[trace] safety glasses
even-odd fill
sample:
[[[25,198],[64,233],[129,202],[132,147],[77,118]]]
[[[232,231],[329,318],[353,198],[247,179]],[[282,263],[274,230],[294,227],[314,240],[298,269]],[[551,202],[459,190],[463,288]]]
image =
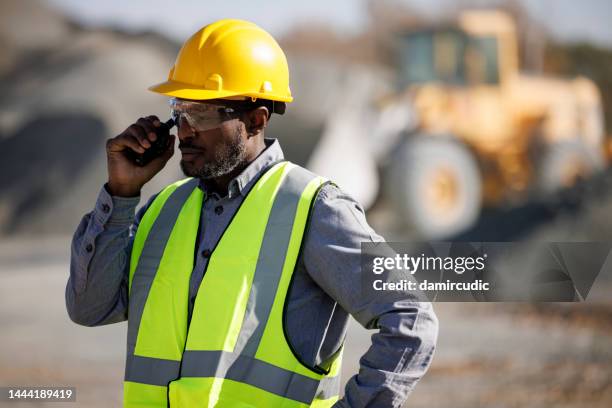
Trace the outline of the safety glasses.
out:
[[[229,120],[234,119],[239,113],[235,108],[218,104],[183,100],[175,98],[171,98],[169,102],[171,109],[171,115],[178,127],[182,125],[184,120],[188,126],[197,131],[203,131],[220,127],[223,122]]]

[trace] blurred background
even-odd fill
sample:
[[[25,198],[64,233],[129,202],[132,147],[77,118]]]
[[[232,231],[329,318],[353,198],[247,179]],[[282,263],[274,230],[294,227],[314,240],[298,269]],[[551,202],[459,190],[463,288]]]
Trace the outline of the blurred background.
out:
[[[293,3],[235,1],[230,6],[212,2],[108,1],[95,3],[72,0],[4,0],[0,5],[0,210],[0,385],[76,385],[78,406],[120,406],[126,324],[84,329],[70,322],[63,306],[71,236],[83,214],[91,210],[106,178],[105,140],[116,135],[139,117],[151,114],[168,117],[167,100],[145,89],[165,79],[183,41],[203,25],[220,18],[234,17],[252,20],[275,35],[289,58],[293,100],[284,116],[273,116],[266,136],[279,138],[287,158],[329,177],[364,204],[370,224],[389,241],[432,239],[476,241],[608,241],[612,230],[612,174],[609,169],[612,145],[612,7],[607,0],[458,1],[386,0]],[[442,303],[434,305],[440,320],[439,344],[432,367],[411,396],[407,407],[607,407],[612,405],[612,286],[609,272],[599,277],[585,304],[502,304]],[[357,373],[359,356],[368,348],[370,334],[352,321],[342,379]],[[183,177],[176,157],[144,188],[143,201],[168,183]]]

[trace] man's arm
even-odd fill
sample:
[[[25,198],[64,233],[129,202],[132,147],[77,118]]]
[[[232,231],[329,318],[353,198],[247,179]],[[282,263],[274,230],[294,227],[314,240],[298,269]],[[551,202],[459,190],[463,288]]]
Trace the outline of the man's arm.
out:
[[[308,273],[319,286],[365,328],[379,330],[372,338],[372,344],[360,360],[360,372],[347,381],[344,397],[336,403],[334,407],[370,407],[374,408],[401,407],[419,379],[424,375],[431,362],[438,334],[438,321],[430,303],[417,301],[415,297],[407,293],[393,296],[388,292],[380,292],[380,296],[374,299],[363,296],[361,288],[361,242],[380,242],[385,240],[367,224],[363,209],[355,200],[332,184],[323,187],[315,201],[309,229],[307,234],[303,257]]]
[[[169,135],[168,144],[165,151],[144,166],[136,165],[125,153],[129,150],[138,153],[144,153],[156,139],[161,122],[155,115],[139,119],[114,138],[108,139],[106,143],[108,181],[102,188],[93,211],[83,217],[73,237],[71,252],[70,276],[65,291],[66,305],[69,316],[76,323],[87,326],[97,326],[127,320],[129,263],[133,239],[138,222],[134,222],[134,211],[139,201],[141,188],[162,169],[173,154],[175,136]],[[137,216],[138,221],[154,197],[153,196]]]
[[[87,326],[98,326],[127,320],[129,262],[134,235],[140,219],[155,196],[134,216],[140,197],[123,197],[111,196],[105,184],[100,191],[94,210],[84,216],[73,236],[71,250],[70,276],[67,283],[65,295],[68,314],[75,323]]]

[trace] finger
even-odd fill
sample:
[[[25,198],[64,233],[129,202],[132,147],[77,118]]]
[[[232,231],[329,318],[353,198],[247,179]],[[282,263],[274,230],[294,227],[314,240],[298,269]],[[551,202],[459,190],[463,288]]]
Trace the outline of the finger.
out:
[[[133,136],[145,149],[150,147],[152,145],[151,144],[147,138],[146,134],[146,130],[141,127],[141,126],[137,124],[133,124],[127,129],[127,133]]]
[[[161,126],[161,122],[159,118],[158,117],[154,115],[151,115],[146,117],[146,119],[150,121],[155,127],[157,127]]]
[[[145,153],[146,149],[138,139],[130,134],[126,134],[128,135],[125,135],[123,141],[125,145],[131,149],[136,151],[140,153]]]
[[[155,141],[157,137],[156,132],[156,127],[152,124],[154,123],[146,118],[141,118],[135,123],[139,125],[144,129],[146,138],[151,141]]]
[[[154,125],[152,120],[151,119],[150,121],[148,117],[146,118],[139,118],[137,122],[135,123],[143,127],[147,133],[151,132],[155,132],[156,128]]]
[[[116,138],[110,139],[107,143],[107,150],[110,152],[117,152],[124,151],[127,147],[139,153],[144,153],[145,149],[140,145],[137,140],[130,135],[124,133]]]

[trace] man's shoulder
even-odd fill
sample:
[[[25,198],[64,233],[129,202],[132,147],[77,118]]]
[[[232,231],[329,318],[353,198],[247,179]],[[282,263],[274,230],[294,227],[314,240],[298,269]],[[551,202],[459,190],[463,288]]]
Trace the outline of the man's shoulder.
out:
[[[342,187],[333,180],[325,176],[316,173],[296,163],[289,161],[295,167],[296,173],[303,177],[309,178],[311,179],[320,178],[320,186],[317,190],[315,200],[323,205],[335,205],[341,202],[348,203],[351,205],[356,206],[359,211],[364,212],[363,208],[353,196],[348,192],[342,189]]]
[[[329,180],[321,186],[317,195],[315,202],[316,207],[325,208],[331,210],[340,207],[365,214],[365,211],[361,204],[348,192],[335,182],[333,180]]]
[[[283,160],[283,162],[287,162],[292,166],[291,173],[296,176],[303,178],[312,179],[318,178],[322,183],[326,184],[335,184],[332,180],[325,176],[316,173],[301,165],[289,160]]]

